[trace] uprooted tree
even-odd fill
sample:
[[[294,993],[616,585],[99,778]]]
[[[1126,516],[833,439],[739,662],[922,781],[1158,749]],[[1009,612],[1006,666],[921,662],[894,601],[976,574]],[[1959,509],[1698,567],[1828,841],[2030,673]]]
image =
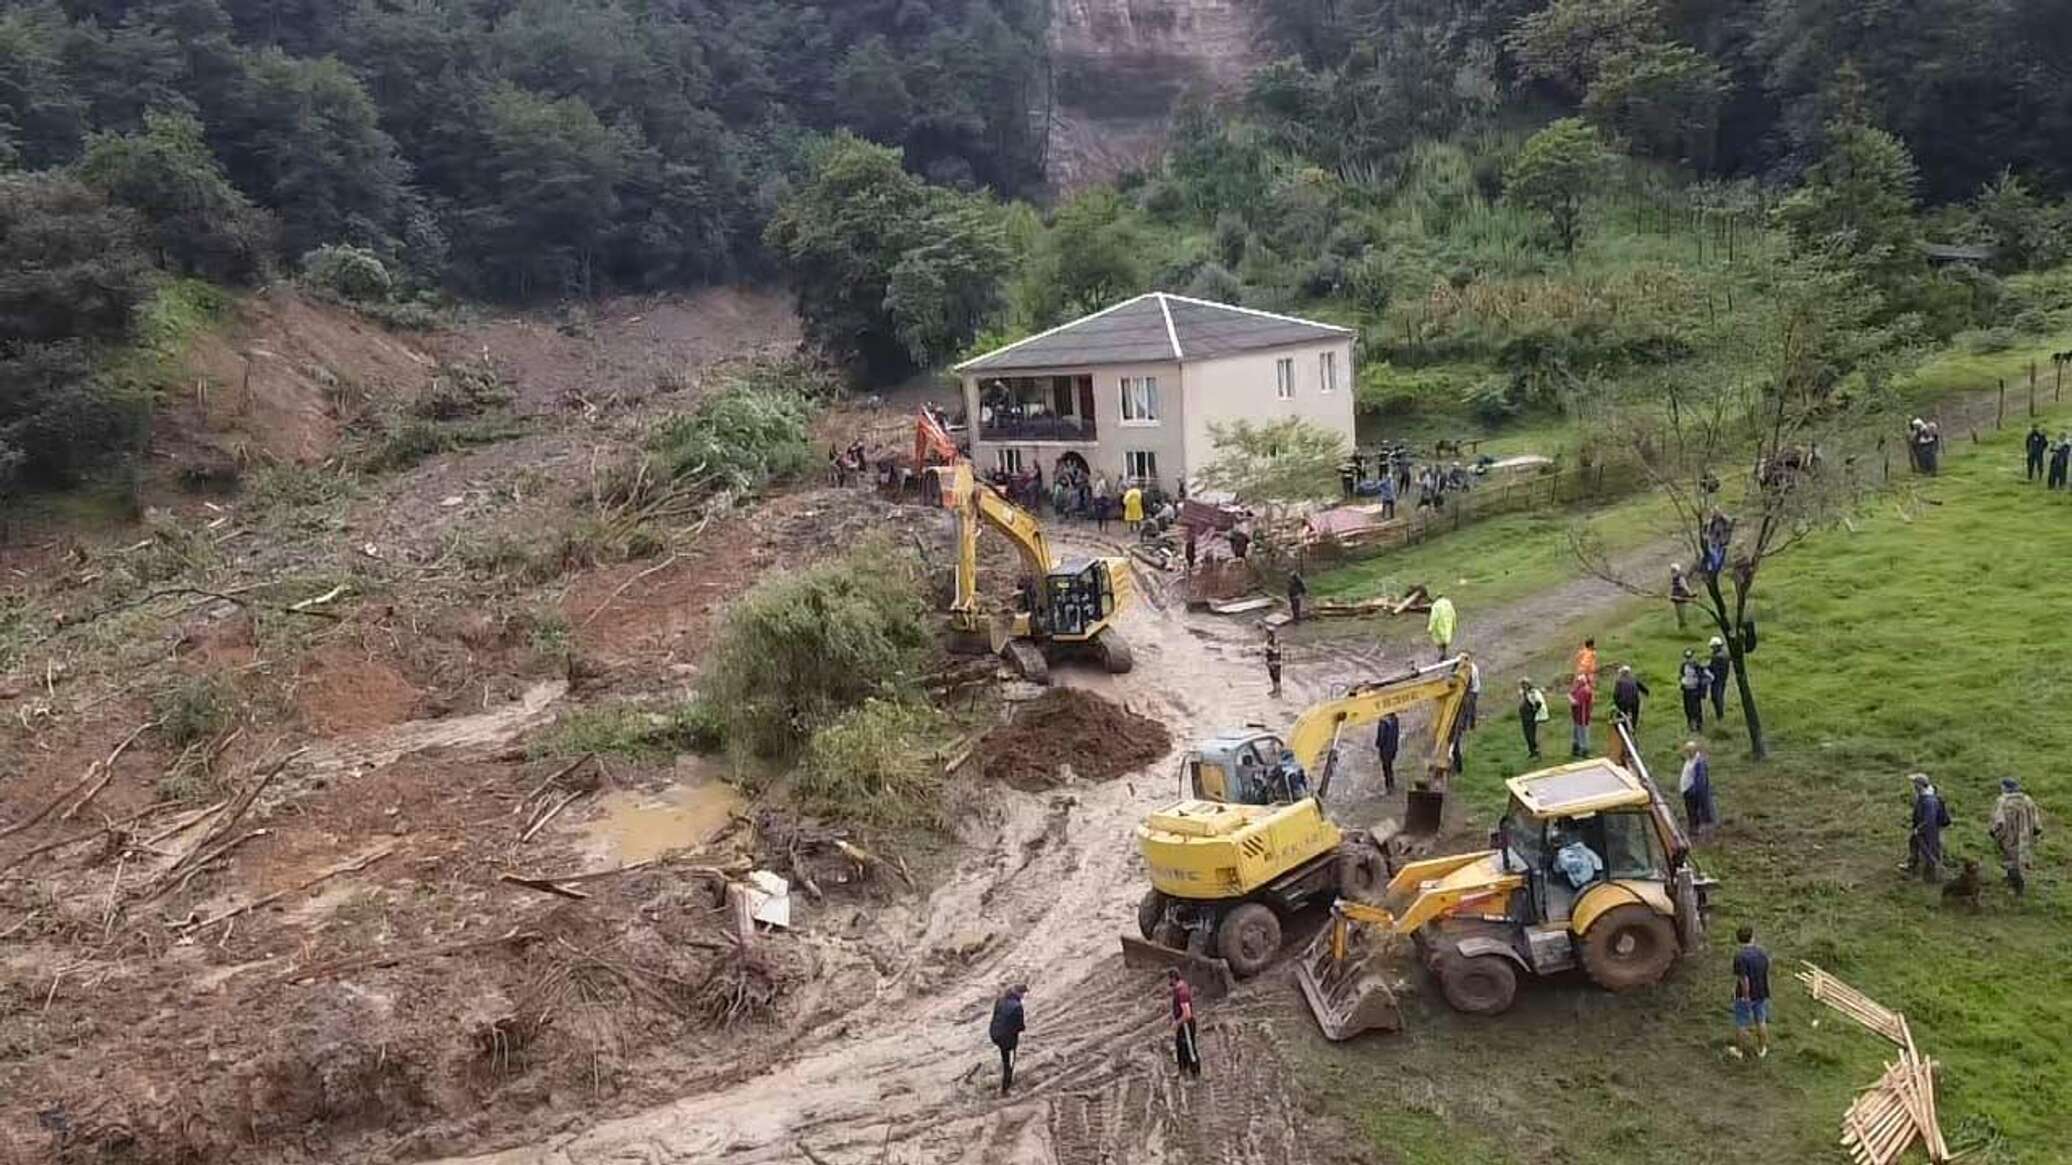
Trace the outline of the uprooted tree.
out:
[[[1653,408],[1637,408],[1630,402],[1606,402],[1601,423],[1615,442],[1634,448],[1647,481],[1669,502],[1673,537],[1683,546],[1697,586],[1694,598],[1727,646],[1752,755],[1760,761],[1768,752],[1748,664],[1751,599],[1766,565],[1817,531],[1845,519],[1871,486],[1862,457],[1886,409],[1893,339],[1905,322],[1884,320],[1881,295],[1829,255],[1802,258],[1781,273],[1765,312],[1751,321],[1748,342],[1764,352],[1760,373],[1744,380],[1680,381],[1664,385]],[[1668,598],[1667,587],[1629,579],[1587,526],[1571,532],[1573,550],[1588,572],[1634,594]]]

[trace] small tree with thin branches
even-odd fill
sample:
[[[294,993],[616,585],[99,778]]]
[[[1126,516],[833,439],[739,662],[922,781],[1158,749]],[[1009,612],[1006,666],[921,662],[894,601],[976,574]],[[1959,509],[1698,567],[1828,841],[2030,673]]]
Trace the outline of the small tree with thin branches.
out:
[[[1604,409],[1601,423],[1613,441],[1635,449],[1645,477],[1670,506],[1673,537],[1693,565],[1699,606],[1727,646],[1752,755],[1760,761],[1769,754],[1748,663],[1751,600],[1768,564],[1823,528],[1844,520],[1873,483],[1858,465],[1886,419],[1893,340],[1902,324],[1880,325],[1881,296],[1848,270],[1822,254],[1782,269],[1765,311],[1751,320],[1748,342],[1762,351],[1761,372],[1746,380],[1677,381],[1663,386],[1657,409],[1635,408],[1627,401]],[[1645,585],[1626,576],[1594,532],[1580,527],[1570,535],[1575,553],[1588,572],[1634,594],[1667,597],[1667,586]]]
[[[1202,487],[1229,491],[1242,504],[1264,511],[1266,517],[1263,544],[1271,558],[1281,551],[1273,534],[1284,524],[1289,507],[1329,499],[1339,493],[1339,468],[1348,453],[1344,436],[1335,431],[1297,417],[1262,423],[1242,421],[1209,425],[1215,456],[1195,474]]]

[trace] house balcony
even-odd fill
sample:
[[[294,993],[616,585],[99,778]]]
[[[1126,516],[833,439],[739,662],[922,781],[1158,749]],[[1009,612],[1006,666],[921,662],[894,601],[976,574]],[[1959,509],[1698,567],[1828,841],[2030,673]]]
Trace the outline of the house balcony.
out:
[[[1093,419],[1051,414],[1019,415],[995,413],[980,422],[979,439],[985,442],[1014,443],[1058,443],[1091,444],[1098,442],[1097,426]]]
[[[980,386],[978,438],[982,442],[1091,444],[1098,442],[1092,379],[1089,375],[1069,376],[1013,377],[988,380]]]

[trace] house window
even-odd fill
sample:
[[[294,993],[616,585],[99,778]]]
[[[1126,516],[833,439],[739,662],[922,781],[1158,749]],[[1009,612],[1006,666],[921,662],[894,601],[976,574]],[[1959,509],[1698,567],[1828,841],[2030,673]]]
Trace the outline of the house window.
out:
[[[1022,450],[1017,449],[1003,448],[996,451],[997,459],[997,466],[1000,471],[1012,475],[1018,475],[1023,472]]]
[[[1138,378],[1126,377],[1120,379],[1122,420],[1129,423],[1156,423],[1159,418],[1157,377],[1146,377]]]
[[[1128,478],[1154,482],[1157,477],[1156,453],[1148,451],[1126,451],[1125,456],[1125,473]]]
[[[1293,400],[1295,380],[1293,358],[1285,358],[1276,361],[1277,398],[1283,400]]]
[[[1337,371],[1336,352],[1327,352],[1321,353],[1319,370],[1320,374],[1320,392],[1327,394],[1334,392],[1337,386]]]

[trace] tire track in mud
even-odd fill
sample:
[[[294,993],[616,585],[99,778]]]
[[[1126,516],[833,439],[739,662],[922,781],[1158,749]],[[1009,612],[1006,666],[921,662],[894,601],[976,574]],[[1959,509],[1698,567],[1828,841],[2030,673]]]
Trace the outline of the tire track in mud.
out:
[[[1177,793],[1172,756],[1121,780],[1033,795],[1002,791],[1002,813],[922,907],[881,915],[876,945],[908,954],[839,1020],[806,1032],[773,1067],[758,1074],[702,1073],[709,1087],[673,1103],[550,1141],[444,1165],[568,1165],[798,1162],[811,1156],[829,1165],[1124,1162],[1271,1165],[1371,1159],[1372,1151],[1305,1109],[1279,1042],[1306,1021],[1284,965],[1203,1009],[1204,1080],[1181,1081],[1174,1070],[1160,976],[1122,967],[1117,936],[1132,928],[1141,883],[1132,831],[1143,815]],[[1372,641],[1341,637],[1296,642],[1282,697],[1269,697],[1258,632],[1252,621],[1189,616],[1171,601],[1143,605],[1123,622],[1140,658],[1129,677],[1062,668],[1057,678],[1166,721],[1177,747],[1220,728],[1254,721],[1282,727],[1302,708],[1356,681],[1400,673],[1421,643],[1421,627],[1383,627]],[[1604,583],[1541,594],[1517,615],[1492,611],[1481,629],[1485,674],[1526,657],[1525,631],[1555,610],[1571,617],[1625,596]],[[984,1032],[993,997],[1016,980],[1030,984],[1029,1019],[1012,1096],[997,1096],[998,1062]],[[1353,743],[1344,777],[1355,814],[1372,804],[1379,773],[1370,752]]]

